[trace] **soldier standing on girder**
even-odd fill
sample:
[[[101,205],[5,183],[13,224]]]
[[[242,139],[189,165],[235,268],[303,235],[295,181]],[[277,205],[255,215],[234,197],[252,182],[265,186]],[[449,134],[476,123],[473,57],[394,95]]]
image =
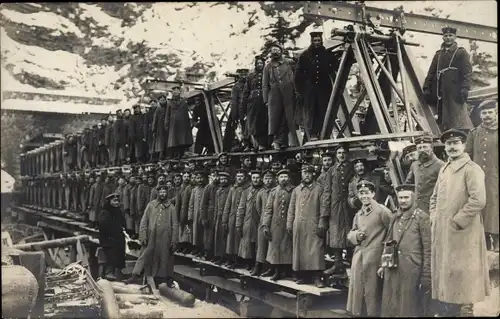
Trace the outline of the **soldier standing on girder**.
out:
[[[116,119],[113,124],[112,143],[112,148],[113,152],[112,159],[112,165],[116,166],[120,166],[125,158],[125,143],[127,142],[125,139],[125,126],[123,118],[123,114],[121,108],[116,111]]]
[[[181,97],[181,86],[176,86],[172,88],[172,98],[169,102],[169,104],[166,109],[165,119],[164,123],[167,136],[167,145],[172,151],[173,158],[179,159],[183,157],[185,152],[193,143],[192,129],[189,114],[188,105],[185,99]]]
[[[321,132],[332,89],[332,77],[337,66],[336,60],[332,52],[327,50],[323,45],[322,32],[311,32],[311,45],[299,57],[295,74],[295,84],[297,92],[303,97],[306,123],[306,133],[308,138],[312,141],[317,140]]]
[[[246,116],[246,133],[251,136],[253,147],[251,145],[247,145],[246,151],[250,151],[252,148],[256,150],[265,150],[268,146],[268,118],[267,109],[262,96],[262,71],[264,67],[265,59],[261,56],[255,56],[255,71],[249,74],[244,88],[240,106],[240,113],[242,116]]]
[[[147,147],[147,153],[148,161],[153,160],[153,156],[155,152],[155,142],[152,124],[153,122],[154,115],[158,106],[158,102],[155,99],[151,100],[149,109],[146,112],[144,118],[144,136],[146,137]]]
[[[130,143],[129,141],[130,148],[130,152],[131,162],[146,163],[146,137],[144,127],[145,122],[144,115],[141,111],[140,105],[137,104],[133,106],[133,114],[130,119],[130,128],[129,133]]]
[[[296,133],[294,102],[294,74],[291,60],[283,56],[283,49],[279,44],[275,44],[271,49],[271,60],[265,66],[263,70],[262,86],[264,103],[268,106],[268,117],[269,121],[268,134],[272,136],[272,144],[274,149],[278,150],[289,146],[288,136],[290,132],[291,141],[290,146],[298,146],[298,141]]]
[[[195,97],[194,102],[192,122],[193,120],[193,126],[197,128],[194,152],[198,154],[202,154],[204,147],[208,154],[213,154],[215,150],[209,123],[208,115],[206,109],[204,101],[201,97]]]
[[[156,108],[154,112],[153,120],[151,125],[151,129],[153,133],[154,145],[153,161],[164,160],[166,155],[167,135],[165,128],[165,119],[167,104],[167,100],[165,95],[161,95],[158,100],[159,102],[159,107]]]
[[[244,127],[243,119],[239,113],[240,109],[240,105],[247,74],[249,70],[247,69],[237,69],[236,72],[236,82],[233,87],[231,93],[231,100],[230,104],[231,108],[228,120],[227,120],[224,134],[223,143],[223,149],[226,151],[230,151],[233,147],[236,139],[235,132],[239,123],[242,128]]]
[[[471,88],[471,81],[472,69],[468,53],[463,47],[459,47],[456,42],[456,29],[451,27],[442,27],[443,39],[443,43],[440,50],[437,51],[433,59],[423,86],[423,91],[427,102],[431,105],[437,106],[438,118],[438,122],[442,131],[454,128],[466,131],[470,130],[473,126],[467,110],[466,104],[469,92]]]

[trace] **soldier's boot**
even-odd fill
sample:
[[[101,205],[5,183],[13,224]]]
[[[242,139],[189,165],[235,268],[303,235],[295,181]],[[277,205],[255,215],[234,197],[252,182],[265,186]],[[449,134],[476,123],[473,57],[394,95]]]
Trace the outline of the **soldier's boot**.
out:
[[[246,270],[251,271],[252,271],[253,265],[254,267],[254,263],[251,259],[247,259],[245,260],[246,266]]]
[[[275,281],[280,280],[282,277],[282,269],[281,265],[273,265],[274,269],[274,274],[271,276],[270,280]]]
[[[171,277],[167,277],[166,281],[166,285],[170,288],[174,288],[175,287],[173,278]]]
[[[345,267],[343,263],[342,262],[342,253],[338,251],[335,251],[334,259],[332,267],[324,271],[324,275],[329,276],[330,276],[336,273],[341,272],[341,270]]]
[[[293,281],[298,284],[303,284],[304,282],[303,276],[301,271],[296,271],[295,273],[294,271],[292,278],[293,276]]]
[[[111,281],[115,281],[116,279],[116,277],[114,273],[113,274],[114,269],[110,267],[106,267],[107,269],[105,273],[105,279]]]
[[[494,250],[492,249],[495,247],[493,247],[491,238],[489,233],[485,233],[485,237],[486,247],[488,251]]]
[[[132,276],[128,279],[124,280],[123,282],[127,284],[135,284],[140,283],[141,278],[140,275],[138,275],[134,273],[132,273]]]
[[[252,276],[257,276],[261,275],[262,271],[262,265],[263,267],[262,263],[256,262],[253,269],[250,274]]]
[[[263,272],[260,276],[263,277],[269,277],[274,275],[275,271],[274,267],[271,265],[267,264],[267,270]]]
[[[322,272],[320,271],[319,271],[314,274],[314,283],[316,287],[320,288],[324,288],[325,286],[325,285]]]
[[[236,260],[236,256],[234,255],[230,255],[228,259],[229,263],[228,261],[227,267],[231,269],[235,269],[236,267],[237,262]]]
[[[117,268],[116,267],[114,275],[117,281],[122,281],[123,279],[123,274],[121,269]]]

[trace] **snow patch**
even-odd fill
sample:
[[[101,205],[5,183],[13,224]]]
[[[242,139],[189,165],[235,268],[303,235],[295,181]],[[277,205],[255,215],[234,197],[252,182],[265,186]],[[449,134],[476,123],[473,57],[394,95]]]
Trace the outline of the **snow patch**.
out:
[[[26,14],[7,9],[2,9],[1,12],[7,19],[13,22],[20,24],[24,24],[30,26],[40,27],[65,33],[71,33],[75,35],[80,38],[84,37],[84,34],[77,28],[75,24],[68,19],[59,15],[55,14],[51,12],[39,12],[28,14]]]

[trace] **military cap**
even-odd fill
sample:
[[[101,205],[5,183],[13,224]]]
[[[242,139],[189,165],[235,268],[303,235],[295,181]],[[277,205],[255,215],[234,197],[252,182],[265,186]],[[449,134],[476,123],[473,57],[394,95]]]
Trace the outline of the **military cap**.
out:
[[[404,148],[403,147],[402,154],[405,155],[411,153],[415,151],[416,151],[416,145],[412,143],[410,144]]]
[[[204,176],[206,175],[206,171],[204,170],[196,170],[195,172],[194,170],[194,175],[200,175]]]
[[[241,160],[244,160],[248,158],[251,159],[251,156],[249,155],[242,155],[241,158]]]
[[[273,177],[275,176],[273,172],[272,171],[268,169],[269,170],[266,170],[263,174],[263,176],[269,176]]]
[[[172,87],[171,86],[171,90],[178,89],[180,90],[181,89],[181,85],[177,85],[179,84],[175,85]]]
[[[92,125],[92,128],[97,128],[98,126],[99,125],[96,124]]]
[[[291,172],[287,169],[282,169],[277,172],[277,176],[284,174],[288,174]]]
[[[277,42],[275,42],[269,47],[273,48],[271,47],[276,47],[280,49],[282,51],[284,50],[282,46],[283,45],[281,45]]]
[[[227,156],[226,157],[229,155],[225,152],[223,152],[219,154],[218,157],[219,158],[223,156]]]
[[[362,163],[365,167],[366,169],[368,165],[368,160],[365,158],[355,158],[352,162],[353,165],[355,165],[359,163]]]
[[[134,104],[132,108],[135,109],[139,109],[142,107],[138,104],[135,104],[135,106]]]
[[[173,176],[171,174],[167,174],[165,180],[168,181],[173,181]]]
[[[328,152],[324,152],[322,155],[322,157],[329,157],[334,158],[334,153],[330,152],[332,151],[326,151]]]
[[[112,194],[107,195],[105,199],[107,200],[118,199],[120,198],[120,194],[116,193],[112,193]]]
[[[168,188],[165,183],[160,183],[162,184],[158,184],[156,187],[157,192],[158,191],[162,189],[168,190]]]
[[[431,144],[433,143],[433,139],[432,136],[428,135],[423,135],[425,136],[420,136],[416,138],[415,139],[415,145],[422,144]]]
[[[166,99],[166,95],[165,94],[161,94],[158,96],[158,100],[160,100],[162,98]]]
[[[220,177],[224,176],[229,178],[230,176],[230,174],[224,171],[219,171],[218,174]]]
[[[314,166],[306,163],[304,163],[301,168],[302,172],[307,172],[314,173],[315,171],[315,170]]]
[[[245,74],[249,73],[249,69],[243,68],[239,68],[241,69],[237,69],[236,72],[236,73],[242,75],[240,74]]]
[[[121,107],[119,110],[118,108],[115,112],[115,113],[122,112],[122,111]]]
[[[371,182],[366,180],[362,180],[357,183],[357,188],[358,192],[361,188],[367,188],[374,192],[375,190],[375,185]]]
[[[456,34],[457,30],[456,28],[448,26],[442,28],[442,33],[445,34],[449,33]]]
[[[324,32],[316,31],[312,31],[314,32],[310,32],[310,36],[311,38],[318,37],[322,37],[323,33]]]
[[[252,175],[256,174],[261,175],[262,175],[262,172],[259,170],[258,170],[254,169],[256,170],[251,170],[250,173]]]
[[[166,174],[162,173],[164,172],[158,173],[157,171],[157,177],[158,179],[163,176],[164,177],[166,178]]]
[[[485,101],[484,101],[477,106],[478,110],[491,109],[497,108],[497,103],[499,103],[495,100],[487,100]]]
[[[258,60],[262,61],[265,61],[265,58],[263,56],[259,55],[255,56],[255,61],[260,61]]]
[[[413,184],[403,184],[398,186],[394,189],[398,192],[401,191],[415,191],[415,185]]]
[[[243,168],[238,168],[240,169],[236,169],[236,173],[239,173],[248,174],[248,171],[247,170]]]
[[[217,174],[219,171],[220,170],[216,167],[211,167],[210,170],[210,174],[215,174],[213,173]]]
[[[448,130],[442,134],[440,139],[442,143],[444,143],[448,140],[452,139],[454,140],[458,139],[462,141],[463,142],[467,139],[467,135],[465,132],[455,129],[452,129]]]
[[[344,149],[347,153],[349,150],[348,145],[346,143],[342,143],[340,144],[336,147],[335,152],[336,152],[340,149]]]

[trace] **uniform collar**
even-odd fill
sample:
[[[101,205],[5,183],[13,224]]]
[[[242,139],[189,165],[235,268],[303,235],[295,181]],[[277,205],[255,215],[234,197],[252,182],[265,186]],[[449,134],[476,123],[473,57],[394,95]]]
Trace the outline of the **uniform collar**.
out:
[[[374,207],[373,203],[374,202],[370,203],[371,204],[367,206],[363,205],[360,211],[361,211],[361,215],[366,216],[367,216],[373,211]]]
[[[301,183],[301,189],[307,188],[310,189],[314,186],[315,182],[314,181],[309,184]]]
[[[280,185],[278,185],[279,188],[284,190],[288,192],[289,192],[294,188],[293,185],[289,184],[287,185],[284,187],[283,187]]]
[[[498,122],[497,122],[493,125],[487,126],[483,124],[485,123],[481,123],[481,127],[485,128],[487,130],[494,131],[498,130]]]
[[[447,164],[446,163],[446,167],[450,167],[453,171],[454,172],[458,171],[461,168],[471,160],[469,155],[468,154],[464,152],[459,158],[453,160],[449,160]]]
[[[451,46],[447,47],[445,47],[444,42],[443,42],[441,46],[441,50],[446,51],[455,51],[457,49],[457,45],[458,46],[456,42],[454,42]]]
[[[409,219],[414,215],[415,207],[415,206],[405,211],[403,211],[400,209],[399,208],[396,212],[396,217],[398,218],[405,219]]]
[[[162,205],[166,207],[168,206],[169,201],[167,200],[163,201],[163,202],[157,199],[153,201],[153,206],[156,208],[161,205]]]
[[[437,161],[437,156],[434,154],[433,153],[431,157],[427,162],[421,163],[423,162],[418,161],[419,166],[429,167],[430,166],[433,164]]]

